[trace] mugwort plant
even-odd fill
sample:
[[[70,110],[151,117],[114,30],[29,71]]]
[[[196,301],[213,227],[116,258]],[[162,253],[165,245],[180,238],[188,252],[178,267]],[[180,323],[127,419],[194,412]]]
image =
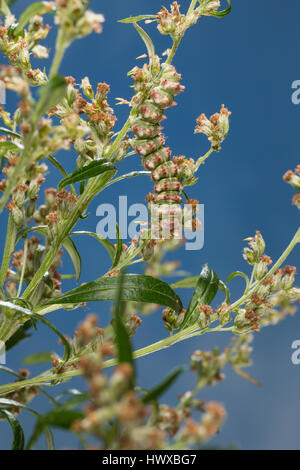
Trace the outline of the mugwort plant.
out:
[[[125,27],[134,27],[145,47],[144,64],[129,71],[133,81],[131,101],[119,98],[118,103],[129,107],[128,118],[121,128],[116,129],[116,114],[109,101],[109,84],[99,82],[95,90],[86,76],[78,85],[72,76],[60,76],[59,68],[65,52],[75,40],[89,34],[102,32],[103,15],[90,11],[87,0],[61,0],[32,3],[17,19],[10,9],[11,2],[1,1],[0,49],[7,62],[0,69],[0,89],[14,91],[19,101],[12,112],[3,102],[0,108],[0,160],[3,177],[0,183],[1,230],[7,225],[0,271],[0,344],[7,353],[31,334],[32,342],[41,322],[53,331],[64,346],[64,354],[38,353],[24,359],[25,364],[50,361],[51,367],[33,378],[25,368],[15,371],[2,364],[0,373],[13,375],[15,380],[0,386],[0,403],[1,427],[9,423],[13,432],[12,449],[33,449],[43,433],[49,450],[55,448],[51,427],[66,429],[77,435],[83,448],[108,449],[187,449],[202,446],[220,431],[225,417],[225,408],[219,403],[203,401],[199,395],[202,390],[224,379],[223,370],[228,363],[241,376],[255,382],[243,369],[251,364],[251,342],[254,334],[265,326],[273,325],[296,311],[294,305],[300,298],[300,289],[294,285],[296,268],[284,265],[286,258],[300,240],[300,228],[275,264],[266,253],[265,241],[259,231],[249,238],[243,256],[251,273],[233,272],[224,283],[207,264],[193,277],[186,277],[171,285],[160,279],[176,270],[177,262],[164,261],[164,255],[184,243],[182,226],[194,233],[203,229],[197,217],[199,202],[187,196],[189,186],[196,185],[201,166],[213,152],[219,152],[229,132],[231,112],[223,105],[209,119],[203,112],[197,119],[194,132],[203,134],[208,138],[209,150],[197,160],[181,155],[173,156],[162,130],[161,124],[184,91],[181,73],[171,63],[187,29],[197,27],[198,19],[212,16],[218,21],[231,12],[230,0],[223,11],[219,0],[192,0],[184,12],[176,1],[156,13],[143,14],[121,20]],[[81,218],[87,218],[89,205],[110,185],[146,174],[153,182],[153,192],[147,195],[149,222],[126,246],[116,223],[117,243],[113,244],[99,233],[75,230]],[[196,388],[182,392],[175,407],[162,403],[161,397],[183,371],[181,366],[148,391],[139,388],[136,359],[196,336],[225,331],[234,334],[230,345],[222,351],[195,351],[190,359],[190,368],[196,378]],[[64,279],[69,276],[61,270],[62,253],[67,253],[73,262],[76,283],[80,277],[81,259],[75,243],[77,237],[94,237],[111,258],[111,268],[99,278],[65,291]],[[66,337],[51,322],[50,312],[75,309],[91,301],[113,301],[112,316],[109,325],[99,328],[97,315],[90,315],[82,321],[72,338]],[[162,321],[169,334],[157,342],[135,350],[131,341],[144,317],[158,308],[162,308]],[[47,18],[54,23],[57,30],[55,55],[51,67],[32,68],[32,58],[47,59],[49,54],[46,41],[49,30]],[[88,392],[71,389],[54,398],[46,390],[79,375],[86,379]],[[170,48],[160,57],[148,33],[154,27],[170,38]],[[27,405],[39,394],[43,394],[50,400],[52,408],[43,416]],[[60,150],[76,152],[77,160],[71,173],[67,173],[56,155]],[[31,435],[25,437],[19,418],[21,410],[35,414],[36,423]],[[134,154],[139,155],[142,168],[120,175],[120,162]],[[232,301],[228,284],[237,275],[245,280],[245,289],[237,300]],[[296,190],[300,190],[300,166],[284,175],[284,180]],[[62,173],[56,188],[47,186],[48,169],[51,165]],[[190,302],[184,307],[177,289],[191,289]],[[212,302],[220,289],[225,295],[225,301],[216,308]],[[144,274],[130,274],[131,265],[142,263]],[[293,202],[300,210],[300,191],[293,196]]]

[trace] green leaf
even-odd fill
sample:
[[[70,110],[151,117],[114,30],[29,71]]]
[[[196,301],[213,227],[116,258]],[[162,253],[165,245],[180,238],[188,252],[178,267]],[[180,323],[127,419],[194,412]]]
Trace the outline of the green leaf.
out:
[[[118,20],[118,22],[123,23],[135,23],[139,21],[150,19],[155,19],[156,17],[156,15],[152,15],[150,14],[148,15],[140,15],[132,17],[130,17],[120,20]]]
[[[40,97],[35,109],[33,119],[33,123],[37,122],[40,117],[41,116],[49,111],[53,107],[57,105],[64,97],[66,93],[67,86],[64,77],[57,75],[52,78],[44,85],[41,88]]]
[[[144,42],[146,46],[149,58],[155,55],[155,49],[152,41],[148,34],[141,28],[138,24],[134,23],[134,26],[137,31]]]
[[[2,127],[0,127],[0,132],[10,135],[17,138],[22,139],[22,136],[21,135],[17,133],[12,131],[9,129]]]
[[[231,12],[232,7],[231,6],[231,0],[227,0],[228,6],[228,8],[222,11],[219,11],[211,13],[212,16],[219,17],[219,18],[223,17],[227,15]]]
[[[192,276],[194,277],[189,277],[178,281],[172,284],[171,285],[172,288],[194,288],[196,287],[199,276]]]
[[[68,175],[66,171],[65,171],[63,167],[57,159],[52,155],[48,155],[47,158],[61,173],[64,177],[67,177]],[[70,187],[72,191],[72,193],[76,195],[76,191],[73,185],[71,184],[70,183]]]
[[[36,364],[51,362],[51,353],[47,351],[43,352],[37,353],[30,355],[29,355],[23,359],[22,363],[25,365],[29,365]]]
[[[114,259],[115,255],[115,248],[113,245],[113,244],[103,237],[100,236],[95,233],[86,231],[76,231],[71,233],[70,232],[70,236],[77,235],[87,235],[91,236],[101,243],[106,249],[112,261]]]
[[[246,283],[246,289],[248,288],[250,284],[250,280],[248,276],[244,273],[239,271],[234,271],[236,272],[231,273],[228,277],[226,281],[227,284],[235,277],[239,276],[245,279]]]
[[[0,407],[2,406],[21,408],[26,410],[32,413],[35,417],[40,418],[40,414],[28,406],[11,399],[3,398],[0,397]],[[53,436],[50,430],[46,425],[43,430],[45,437],[47,448],[49,450],[53,450],[54,448]],[[7,413],[10,413],[6,410],[0,409],[0,414],[2,410],[3,411]],[[24,447],[24,443],[23,441],[23,445]],[[40,391],[42,391],[41,388]]]
[[[112,269],[118,265],[122,252],[122,248],[123,244],[122,239],[120,232],[120,229],[118,224],[116,224],[117,243],[117,247],[115,253],[115,255],[112,266],[111,270]]]
[[[125,327],[123,322],[124,314],[125,302],[122,301],[124,284],[124,279],[125,275],[121,272],[119,279],[117,291],[116,295],[116,299],[114,313],[114,320],[113,327],[116,335],[115,340],[117,348],[117,355],[119,364],[124,363],[129,363],[132,367],[134,373],[134,365],[132,349],[129,335]],[[134,386],[134,376],[130,383],[131,390]]]
[[[45,13],[47,10],[46,6],[44,2],[36,2],[31,5],[22,13],[20,17],[16,28],[14,32],[14,36],[16,36],[21,33],[26,25],[30,20],[32,17]]]
[[[179,297],[167,283],[151,276],[131,274],[125,274],[124,279],[122,293],[122,300],[128,300],[140,302],[153,303],[165,306],[168,306],[178,312],[182,311],[182,303]],[[79,303],[93,301],[98,301],[115,300],[119,282],[119,275],[112,277],[104,277],[74,289],[45,303],[43,307],[47,305],[58,304]]]
[[[0,412],[5,418],[9,423],[12,429],[13,433],[13,441],[12,445],[11,450],[24,450],[24,440],[25,442],[23,429],[20,423],[17,419],[14,414],[7,410],[2,409]]]
[[[174,382],[183,371],[184,369],[183,367],[179,367],[168,375],[162,382],[150,391],[144,396],[142,400],[144,404],[147,404],[157,400]]]
[[[179,331],[183,330],[190,325],[194,311],[197,306],[199,302],[209,305],[214,298],[219,288],[219,279],[217,274],[208,267],[208,265],[205,265],[201,272],[198,280],[192,297],[189,304],[187,311],[185,315],[184,320],[179,329]]]
[[[41,322],[44,324],[54,332],[57,334],[57,335],[61,340],[65,348],[63,359],[65,363],[69,358],[71,354],[71,350],[70,345],[68,341],[65,337],[49,320],[42,316],[36,313],[32,313],[31,315],[33,319]]]
[[[106,187],[111,186],[111,185],[123,180],[134,177],[144,175],[150,176],[151,174],[151,172],[149,171],[145,171],[141,170],[143,171],[133,171],[115,178],[109,182],[106,186]]]
[[[77,182],[84,181],[92,177],[97,176],[109,170],[116,170],[116,167],[105,159],[99,159],[88,164],[79,169],[76,170],[66,177],[61,180],[58,185],[58,189],[60,190],[69,184]]]
[[[95,189],[92,194],[91,197],[94,198],[105,188],[108,186],[108,183],[115,174],[117,170],[114,166],[114,169],[106,171],[100,177],[96,185],[95,184]]]
[[[31,449],[41,434],[45,429],[45,427],[52,426],[60,429],[69,430],[74,422],[79,419],[82,419],[84,415],[82,411],[76,410],[74,408],[86,401],[89,397],[89,393],[84,393],[73,397],[63,403],[44,415],[39,417],[34,430],[29,440],[26,448]]]
[[[81,272],[81,258],[75,244],[71,238],[68,237],[64,239],[63,243],[63,247],[65,248],[69,255],[72,261],[75,270],[76,278],[76,282],[78,282]]]
[[[223,281],[219,280],[219,290],[225,293],[225,302],[229,305],[231,301],[231,297],[230,292],[227,286]]]

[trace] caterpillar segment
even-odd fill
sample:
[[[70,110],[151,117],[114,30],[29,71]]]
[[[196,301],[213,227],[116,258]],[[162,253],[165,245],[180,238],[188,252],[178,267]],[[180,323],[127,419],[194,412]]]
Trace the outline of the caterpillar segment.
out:
[[[159,85],[153,88],[150,93],[150,98],[144,101],[138,108],[139,114],[133,120],[131,124],[131,129],[134,136],[133,145],[134,150],[142,157],[142,163],[145,169],[152,172],[151,177],[154,183],[154,194],[148,195],[149,207],[151,211],[151,219],[152,235],[156,238],[173,238],[177,236],[181,238],[182,226],[182,215],[181,206],[182,200],[180,193],[182,189],[182,185],[180,180],[181,172],[178,165],[171,160],[171,149],[165,145],[165,138],[162,132],[161,121],[165,119],[164,112],[165,109],[174,105],[174,97],[183,91],[184,87],[180,83],[181,75],[178,74],[173,66],[169,65],[163,64],[161,77]]]

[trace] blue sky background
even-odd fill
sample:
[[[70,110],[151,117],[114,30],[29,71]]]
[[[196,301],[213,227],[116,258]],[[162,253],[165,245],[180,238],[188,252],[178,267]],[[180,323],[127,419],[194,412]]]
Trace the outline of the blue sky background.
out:
[[[290,0],[283,5],[281,0],[265,0],[260,2],[232,0],[232,14],[222,19],[204,17],[185,35],[174,62],[187,90],[177,98],[179,106],[168,111],[164,126],[173,154],[197,157],[209,150],[205,136],[193,134],[195,120],[202,111],[211,116],[224,103],[232,112],[230,133],[219,154],[214,154],[201,169],[198,183],[188,193],[205,205],[205,246],[200,252],[182,250],[169,257],[181,259],[181,268],[196,276],[206,261],[224,280],[234,270],[248,270],[242,257],[243,239],[260,229],[267,243],[267,254],[276,260],[293,236],[299,224],[299,212],[291,205],[292,189],[282,181],[282,174],[299,163],[300,133],[300,106],[291,104],[292,82],[300,78],[298,50],[300,5],[298,0]],[[299,425],[300,413],[299,398],[300,368],[291,363],[291,343],[300,337],[299,314],[274,327],[268,327],[255,336],[252,368],[247,371],[264,385],[258,388],[226,369],[227,380],[203,392],[202,398],[223,401],[228,413],[226,423],[214,443],[224,446],[233,444],[242,449],[298,449],[300,445]],[[118,24],[117,19],[143,13],[156,13],[161,7],[161,0],[95,1],[90,6],[105,15],[104,34],[90,36],[75,42],[67,52],[60,70],[62,74],[74,76],[79,83],[86,74],[94,85],[103,80],[111,85],[110,104],[116,97],[131,98],[131,79],[125,75],[137,62],[135,58],[144,52],[144,47],[132,25]],[[137,361],[140,383],[145,389],[157,382],[171,369],[180,364],[186,364],[194,349],[208,350],[214,346],[225,347],[231,339],[227,332],[196,338]],[[91,204],[89,218],[81,222],[80,229],[95,231],[97,222],[96,209],[101,202],[117,203],[119,194],[128,195],[129,203],[142,202],[153,184],[144,176],[131,182],[125,182],[106,191]],[[78,246],[84,261],[81,282],[93,280],[109,268],[109,257],[96,242],[78,238]],[[39,331],[7,355],[8,366],[17,369],[23,357],[34,352],[58,349],[56,337],[42,326]],[[79,322],[89,311],[99,314],[101,326],[108,323],[110,315],[108,304],[90,304],[84,309],[69,312],[61,311],[49,314],[49,319],[63,332],[71,335]],[[157,312],[146,319],[134,340],[135,347],[146,345],[167,335],[161,321],[161,312]],[[194,386],[194,376],[187,371],[165,396],[165,401],[175,405],[177,394]],[[146,28],[155,42],[159,54],[170,45],[168,37],[161,37],[152,24]],[[0,423],[0,449],[8,449],[11,437],[7,424]],[[74,438],[66,433],[58,432],[55,439],[58,449],[74,445]],[[75,168],[76,154],[61,152],[58,158],[69,171]],[[139,156],[133,156],[120,165],[120,172],[141,168]],[[121,127],[127,117],[128,107],[116,107],[118,118],[117,127]],[[242,280],[232,280],[232,298],[238,298],[243,288]],[[33,404],[41,412],[50,407],[44,398],[37,398]],[[299,266],[300,247],[296,248],[287,263]],[[24,412],[22,418],[25,430],[30,431],[34,420]],[[48,185],[54,185],[59,176],[51,166]],[[18,0],[14,8],[17,14],[31,2]],[[83,386],[79,378],[63,387]],[[2,216],[0,237],[3,245],[5,222]],[[192,292],[180,292],[186,305]],[[71,272],[71,265],[65,256],[65,271]],[[50,32],[50,45],[53,51],[54,29]],[[11,379],[1,372],[1,384]],[[182,9],[186,11],[189,1],[181,0]],[[43,369],[32,366],[33,375]],[[65,284],[66,290],[72,287],[72,281]],[[6,105],[10,108],[10,94]],[[38,446],[44,447],[42,439]]]

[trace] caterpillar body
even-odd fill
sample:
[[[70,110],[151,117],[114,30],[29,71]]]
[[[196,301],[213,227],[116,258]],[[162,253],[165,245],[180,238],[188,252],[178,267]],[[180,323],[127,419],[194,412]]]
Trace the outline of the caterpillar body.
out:
[[[182,199],[180,195],[182,188],[180,170],[179,166],[171,160],[171,149],[165,145],[165,138],[162,133],[162,128],[159,123],[164,119],[164,109],[174,105],[174,97],[183,91],[184,87],[180,83],[181,75],[177,73],[174,67],[163,63],[161,78],[158,86],[154,87],[150,93],[150,98],[144,101],[138,108],[139,114],[133,120],[131,124],[131,129],[134,136],[133,145],[134,150],[142,157],[142,163],[145,169],[151,171],[151,178],[155,184],[154,189],[154,194],[148,195],[148,201],[158,206],[159,229],[165,222],[165,227],[174,233],[176,222],[176,215],[181,209]]]

